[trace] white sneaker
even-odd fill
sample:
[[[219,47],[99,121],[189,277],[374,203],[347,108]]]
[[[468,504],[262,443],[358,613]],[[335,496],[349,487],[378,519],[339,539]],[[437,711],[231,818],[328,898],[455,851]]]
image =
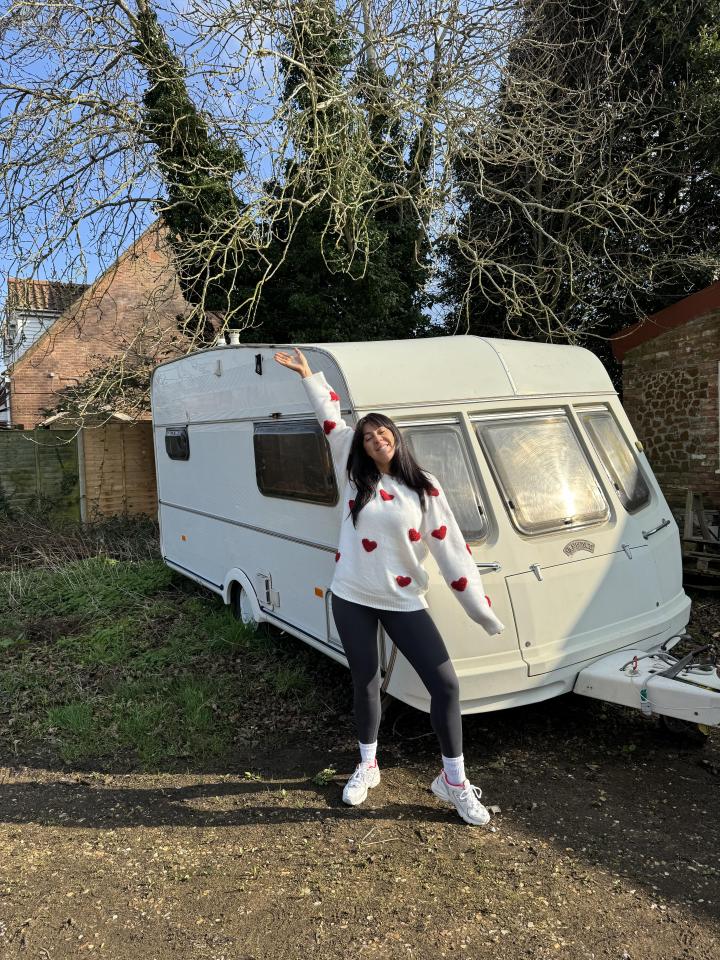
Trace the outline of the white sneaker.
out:
[[[480,801],[482,792],[480,788],[473,786],[466,778],[462,786],[454,786],[448,782],[443,769],[431,786],[432,792],[439,798],[450,805],[454,805],[458,813],[467,823],[475,825],[486,825],[490,820],[490,813]]]
[[[345,803],[351,805],[359,805],[366,799],[369,788],[375,788],[380,782],[380,772],[377,763],[370,767],[365,761],[361,761],[357,766],[354,772],[347,781],[343,791],[342,798]]]

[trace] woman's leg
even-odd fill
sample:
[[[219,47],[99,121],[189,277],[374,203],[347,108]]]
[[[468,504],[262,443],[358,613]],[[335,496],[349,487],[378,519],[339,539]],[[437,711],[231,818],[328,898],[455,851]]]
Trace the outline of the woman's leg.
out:
[[[441,635],[427,610],[407,612],[378,611],[384,628],[391,639],[417,672],[431,697],[431,722],[440,742],[443,758],[460,758],[462,754],[462,726],[457,676]]]
[[[345,600],[334,595],[331,599],[333,615],[350,668],[354,692],[354,710],[359,742],[369,745],[376,743],[380,720],[380,668],[377,638],[378,612],[372,608]]]

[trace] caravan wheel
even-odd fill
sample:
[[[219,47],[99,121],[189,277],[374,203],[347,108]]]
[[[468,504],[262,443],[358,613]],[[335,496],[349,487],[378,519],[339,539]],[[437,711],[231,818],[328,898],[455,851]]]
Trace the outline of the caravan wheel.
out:
[[[236,583],[233,588],[232,595],[232,608],[236,619],[240,620],[243,624],[250,625],[256,623],[253,613],[252,606],[246,591],[241,585]]]
[[[668,732],[676,736],[683,737],[687,743],[697,746],[703,746],[709,741],[710,728],[706,725],[664,715],[661,715],[661,723],[663,728]]]

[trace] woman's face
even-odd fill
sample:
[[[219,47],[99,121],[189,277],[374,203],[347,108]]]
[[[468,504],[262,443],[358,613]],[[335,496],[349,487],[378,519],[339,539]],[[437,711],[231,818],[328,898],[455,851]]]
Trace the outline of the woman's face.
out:
[[[363,431],[363,442],[365,451],[382,472],[386,471],[395,453],[395,441],[392,431],[387,427],[368,424]]]

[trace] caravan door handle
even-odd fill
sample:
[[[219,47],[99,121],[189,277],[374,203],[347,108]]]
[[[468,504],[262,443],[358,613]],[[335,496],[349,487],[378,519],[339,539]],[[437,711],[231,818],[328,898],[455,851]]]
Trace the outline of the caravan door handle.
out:
[[[656,527],[648,531],[642,531],[643,538],[647,540],[651,536],[656,533],[668,526],[669,526],[671,521],[668,519],[663,519]]]
[[[475,564],[478,569],[490,570],[496,572],[502,570],[500,562],[481,562]]]

